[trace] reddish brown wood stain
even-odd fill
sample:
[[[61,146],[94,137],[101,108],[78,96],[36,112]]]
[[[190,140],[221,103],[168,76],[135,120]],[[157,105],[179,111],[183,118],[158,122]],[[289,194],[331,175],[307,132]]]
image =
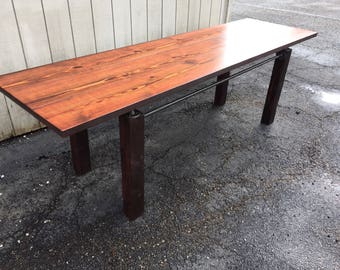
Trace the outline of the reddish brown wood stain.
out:
[[[10,74],[0,76],[0,91],[11,98],[17,103],[54,129],[61,135],[66,136],[96,124],[113,116],[120,115],[167,93],[171,90],[182,88],[209,77],[218,75],[264,56],[268,55],[315,36],[316,32],[249,19],[245,19],[230,23],[145,43],[52,64]]]

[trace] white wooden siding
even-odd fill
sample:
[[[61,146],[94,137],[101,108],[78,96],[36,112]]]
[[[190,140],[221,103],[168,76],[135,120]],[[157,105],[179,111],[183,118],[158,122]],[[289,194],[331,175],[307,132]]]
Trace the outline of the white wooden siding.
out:
[[[135,44],[147,41],[148,40],[147,21],[147,0],[131,0],[131,10],[132,42]]]
[[[100,52],[112,49],[115,47],[115,43],[113,23],[112,10],[112,4],[111,0],[92,0],[93,20],[94,30],[96,46],[97,52]]]
[[[183,33],[187,31],[188,27],[188,20],[189,4],[189,0],[184,0],[180,1],[177,1],[176,16],[176,33]]]
[[[148,40],[153,40],[158,38],[161,37],[162,33],[162,1],[158,0],[147,0],[148,6],[148,11],[147,9],[148,14],[147,18],[148,36]]]
[[[71,25],[70,17],[69,13],[68,0],[60,0],[56,1],[46,0],[42,0],[43,8],[45,16],[47,31],[49,39],[53,62],[61,61],[65,59],[74,58],[76,54],[75,47]]]
[[[0,74],[8,73],[49,63],[99,52],[141,42],[214,25],[226,22],[229,14],[230,0],[81,0],[1,0],[0,17],[0,30],[1,34],[0,45]],[[19,135],[40,128],[42,124],[6,97],[0,93],[0,141],[12,136]]]

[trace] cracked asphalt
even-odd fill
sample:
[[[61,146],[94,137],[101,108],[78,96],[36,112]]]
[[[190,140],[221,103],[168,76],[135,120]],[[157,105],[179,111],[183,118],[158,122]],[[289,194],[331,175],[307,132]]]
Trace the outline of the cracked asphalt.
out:
[[[250,17],[319,31],[319,37],[293,47],[293,52],[275,122],[269,127],[259,125],[272,63],[233,80],[230,84],[227,104],[222,108],[212,108],[213,91],[207,92],[151,117],[146,120],[145,171],[145,215],[133,222],[129,222],[122,213],[119,141],[117,119],[89,130],[93,170],[85,176],[76,177],[71,167],[68,140],[60,138],[51,131],[43,130],[0,143],[0,269],[260,269],[340,269],[340,52],[340,7],[337,0],[317,1],[234,0],[230,20]]]

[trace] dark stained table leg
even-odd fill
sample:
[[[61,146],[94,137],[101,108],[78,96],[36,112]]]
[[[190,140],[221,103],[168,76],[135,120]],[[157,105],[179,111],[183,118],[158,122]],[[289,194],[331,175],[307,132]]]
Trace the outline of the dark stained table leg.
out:
[[[214,101],[214,105],[218,106],[222,106],[225,104],[227,96],[228,86],[228,81],[225,82],[220,84],[216,86],[215,97]],[[219,81],[227,78],[230,76],[230,72],[229,72],[222,74],[217,77],[217,81]]]
[[[74,134],[70,136],[70,141],[72,157],[73,166],[76,174],[78,175],[82,175],[90,171],[91,169],[90,154],[88,138],[88,133],[86,129],[82,131]]]
[[[276,110],[280,96],[288,66],[291,53],[292,49],[286,49],[276,54],[281,56],[276,59],[274,65],[270,82],[265,103],[261,121],[262,124],[269,125],[274,121]]]
[[[119,117],[120,135],[121,166],[122,170],[122,181],[123,203],[124,212],[129,220],[133,220],[142,215],[144,211],[144,115],[138,111],[133,111]]]

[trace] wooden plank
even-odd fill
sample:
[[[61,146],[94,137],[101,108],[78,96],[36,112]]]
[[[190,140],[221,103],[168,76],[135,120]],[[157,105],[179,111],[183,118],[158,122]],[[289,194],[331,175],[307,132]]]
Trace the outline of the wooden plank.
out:
[[[75,56],[75,49],[73,41],[73,37],[71,24],[68,7],[68,0],[49,1],[51,0],[43,0],[42,2],[44,11],[47,29],[48,34],[49,38],[52,57],[53,62],[55,62],[76,57]]]
[[[200,6],[201,2],[200,0],[189,0],[189,6],[188,25],[188,31],[190,31],[197,30],[199,27]]]
[[[199,27],[200,28],[202,28],[209,27],[210,23],[211,10],[212,0],[201,0],[200,12]]]
[[[147,1],[145,0],[131,0],[131,11],[132,33],[132,43],[135,44],[147,41],[148,40],[147,17]]]
[[[115,47],[114,33],[113,24],[112,9],[112,5],[111,0],[92,0],[92,5],[94,25],[96,42],[97,47],[97,51],[100,52],[112,49]]]
[[[176,21],[176,1],[172,0],[163,0],[162,15],[162,37],[166,37],[172,35],[174,35],[176,31],[176,27],[175,23]]]
[[[310,38],[316,36],[315,32],[249,19],[245,19],[230,23],[204,29],[190,33],[186,33],[153,42],[145,43],[78,59],[59,63],[13,74],[0,76],[0,90],[30,111],[42,119],[62,135],[68,135],[146,104],[157,98],[174,90],[185,88],[208,78],[218,75],[276,52]]]
[[[212,3],[210,17],[210,26],[214,26],[219,24],[220,22],[221,9],[222,5],[222,1],[227,1],[225,0],[212,0]]]
[[[131,17],[130,1],[112,0],[113,10],[114,21],[115,33],[116,47],[119,48],[124,46],[132,44]]]
[[[75,46],[76,55],[77,57],[90,54],[96,52],[96,48],[94,32],[92,15],[91,0],[69,0],[69,5],[72,28]]]
[[[180,0],[182,1],[177,1],[176,18],[176,33],[183,33],[187,31],[188,25],[188,20],[189,4],[189,0]]]
[[[148,16],[147,15],[148,25],[148,40],[154,40],[162,37],[162,1],[158,0],[147,0],[148,6],[148,12],[147,10]]]

